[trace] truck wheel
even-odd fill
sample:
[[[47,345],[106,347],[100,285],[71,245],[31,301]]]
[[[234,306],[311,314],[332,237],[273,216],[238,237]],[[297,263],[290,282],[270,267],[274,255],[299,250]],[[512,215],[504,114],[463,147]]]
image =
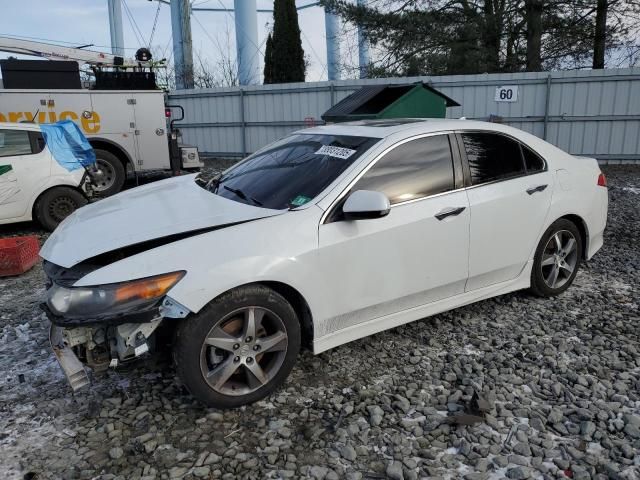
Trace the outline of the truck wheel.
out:
[[[81,193],[74,189],[69,187],[56,187],[47,191],[38,198],[34,208],[36,220],[48,231],[53,231],[58,225],[63,220],[77,209],[87,204],[87,200]]]
[[[93,191],[100,197],[107,197],[118,193],[122,188],[124,184],[126,176],[126,172],[124,166],[118,157],[112,153],[108,151],[100,149],[94,149],[96,157],[96,165],[92,172],[92,177],[94,185]]]

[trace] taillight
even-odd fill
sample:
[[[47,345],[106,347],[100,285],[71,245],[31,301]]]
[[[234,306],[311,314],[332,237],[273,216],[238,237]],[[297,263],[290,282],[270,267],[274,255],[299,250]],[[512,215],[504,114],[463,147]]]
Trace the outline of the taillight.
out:
[[[607,187],[607,183],[605,175],[601,172],[598,177],[597,184],[599,186],[603,187]]]
[[[171,118],[172,114],[171,113],[171,109],[169,108],[165,108],[165,117],[167,118]]]

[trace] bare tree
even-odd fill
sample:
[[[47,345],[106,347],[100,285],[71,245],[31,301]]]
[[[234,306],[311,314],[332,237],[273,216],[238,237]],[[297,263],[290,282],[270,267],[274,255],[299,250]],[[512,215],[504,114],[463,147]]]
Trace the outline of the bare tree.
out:
[[[231,33],[228,27],[222,34],[212,38],[205,30],[206,35],[210,41],[212,49],[207,50],[205,54],[203,49],[194,49],[194,88],[210,88],[234,86],[238,85],[237,64],[234,51],[231,46]],[[159,87],[169,90],[175,89],[175,67],[170,48],[166,47],[154,46],[152,50],[154,58],[161,59],[166,58],[165,66],[156,69],[156,81]],[[212,56],[216,60],[211,60]]]

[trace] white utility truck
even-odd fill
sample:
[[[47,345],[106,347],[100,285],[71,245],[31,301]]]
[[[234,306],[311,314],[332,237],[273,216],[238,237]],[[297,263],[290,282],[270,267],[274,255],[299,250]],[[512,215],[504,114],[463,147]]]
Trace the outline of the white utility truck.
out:
[[[136,55],[136,61],[127,61],[121,57],[104,53],[0,36],[0,51],[39,56],[55,61],[2,60],[4,88],[0,89],[0,122],[22,122],[51,123],[62,120],[72,120],[79,126],[95,150],[97,161],[93,179],[95,193],[100,196],[109,196],[120,191],[127,175],[150,171],[167,170],[177,173],[181,170],[195,170],[202,166],[196,147],[179,145],[181,137],[179,130],[174,128],[174,122],[182,119],[183,115],[172,120],[171,115],[181,111],[181,107],[173,108],[165,103],[165,92],[155,88],[155,77],[152,70],[150,52],[141,48]],[[44,75],[38,75],[37,69],[45,65],[66,67],[71,61],[79,65],[88,64],[97,78],[92,89],[72,88],[65,81],[63,88],[58,88],[60,75],[49,77],[54,81],[42,83]],[[14,80],[11,85],[7,84],[8,72],[13,75]],[[71,86],[80,87],[79,73],[76,65],[77,83]],[[54,88],[48,88],[49,82]]]

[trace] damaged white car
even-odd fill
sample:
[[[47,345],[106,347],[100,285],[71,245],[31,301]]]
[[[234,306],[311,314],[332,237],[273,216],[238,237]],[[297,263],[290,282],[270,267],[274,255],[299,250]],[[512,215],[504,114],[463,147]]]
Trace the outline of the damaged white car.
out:
[[[70,121],[57,122],[59,123],[38,125],[31,123],[0,123],[0,224],[6,224],[34,220],[47,230],[52,230],[65,218],[74,211],[86,204],[93,191],[91,178],[96,159],[92,148],[76,124]]]
[[[281,384],[290,372],[303,343],[318,353],[352,340],[469,303],[528,287],[541,296],[558,295],[572,284],[581,261],[592,257],[602,245],[607,212],[607,184],[594,159],[576,158],[527,133],[506,126],[470,121],[416,119],[339,124],[302,130],[266,147],[207,183],[196,176],[179,177],[140,187],[83,208],[65,220],[48,240],[41,252],[49,282],[44,308],[52,323],[52,346],[75,389],[87,383],[83,362],[93,368],[107,368],[136,358],[170,343],[178,374],[191,393],[206,404],[222,408],[238,406],[263,398]]]

